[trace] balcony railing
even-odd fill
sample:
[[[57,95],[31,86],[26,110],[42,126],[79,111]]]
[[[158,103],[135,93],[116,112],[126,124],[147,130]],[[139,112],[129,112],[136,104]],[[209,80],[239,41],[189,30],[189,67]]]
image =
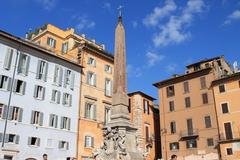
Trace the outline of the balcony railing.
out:
[[[225,133],[220,133],[219,139],[219,143],[225,143],[239,141],[240,143],[240,132],[229,132]]]
[[[181,139],[179,140],[186,140],[193,139],[197,138],[199,133],[198,134],[198,129],[194,129],[190,131],[188,130],[181,131],[180,134]]]

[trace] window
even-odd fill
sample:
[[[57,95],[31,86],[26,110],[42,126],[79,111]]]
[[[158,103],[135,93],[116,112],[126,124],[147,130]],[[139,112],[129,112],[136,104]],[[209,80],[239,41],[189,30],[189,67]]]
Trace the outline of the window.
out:
[[[52,90],[52,92],[51,101],[58,104],[60,103],[60,98],[61,94],[60,91],[54,90]]]
[[[0,75],[0,89],[6,90],[10,90],[11,80],[12,79],[8,77],[3,75]]]
[[[204,117],[205,121],[205,127],[207,128],[211,128],[212,126],[211,121],[211,117],[210,116],[206,116]]]
[[[23,95],[25,94],[25,92],[26,82],[25,82],[21,80],[16,80],[14,81],[13,92]]]
[[[68,42],[66,42],[62,44],[62,53],[65,54],[67,53],[68,49]]]
[[[9,155],[4,155],[3,159],[6,160],[13,160],[13,156]]]
[[[149,125],[145,125],[145,135],[146,143],[150,143],[150,130]]]
[[[96,86],[96,74],[92,72],[87,72],[87,84],[91,85],[92,86]]]
[[[207,88],[206,81],[206,77],[201,77],[200,79],[201,89],[203,89]]]
[[[57,65],[55,65],[54,73],[53,82],[55,85],[61,86],[62,84],[63,69],[59,66]]]
[[[228,104],[229,103],[224,103],[222,104],[221,105],[222,109],[222,113],[225,114],[225,113],[229,113]]]
[[[22,120],[23,109],[22,108],[10,106],[9,109],[9,118],[8,119],[10,120],[17,121],[21,122]]]
[[[174,101],[169,101],[169,111],[171,112],[175,110],[174,105]]]
[[[90,136],[85,136],[85,147],[94,147],[94,138]]]
[[[226,139],[229,140],[233,139],[232,127],[230,122],[226,122],[228,123],[224,123],[224,127]]]
[[[201,69],[201,65],[200,64],[196,64],[195,66],[194,64],[194,71],[200,70]]]
[[[94,67],[96,67],[96,60],[94,58],[90,57],[88,59],[88,64]]]
[[[184,93],[188,93],[189,91],[189,81],[188,83],[187,81],[183,83],[184,91]]]
[[[48,37],[47,40],[47,44],[52,47],[55,48],[56,46],[56,40],[52,38]]]
[[[174,143],[170,143],[170,150],[178,150],[179,148],[179,142],[172,142]]]
[[[63,93],[63,101],[62,99],[63,103],[62,101],[63,105],[68,106],[72,106],[72,95],[71,95],[67,93]]]
[[[61,117],[61,120],[60,129],[65,129],[70,130],[70,127],[71,119],[67,117]]]
[[[176,132],[176,123],[177,122],[174,121],[170,122],[170,126],[171,134],[177,133]]]
[[[192,140],[187,140],[186,143],[186,147],[189,148],[197,148],[197,143],[196,139],[190,139]]]
[[[10,70],[11,66],[12,59],[13,53],[13,49],[9,48],[7,48],[7,52],[6,52],[3,66],[6,70]]]
[[[20,57],[19,58],[17,72],[20,74],[27,75],[28,73],[29,66],[30,56],[26,55],[27,54],[20,53]]]
[[[213,138],[207,138],[207,144],[210,148],[210,146],[214,146],[214,142]]]
[[[111,80],[106,78],[105,81],[105,95],[108,96],[112,96],[112,81]]]
[[[31,124],[39,125],[42,126],[43,124],[43,113],[38,111],[32,111],[31,120]]]
[[[64,81],[64,87],[65,87],[69,86],[71,90],[72,89],[73,90],[74,89],[74,85],[75,75],[73,72],[73,71],[67,69],[65,70]]]
[[[232,148],[226,148],[227,155],[233,155],[233,151]]]
[[[44,100],[45,94],[45,87],[39,86],[40,85],[35,85],[34,94],[34,98],[41,100]]]
[[[59,149],[68,150],[69,148],[69,142],[65,141],[59,141],[59,146],[58,147]]]
[[[209,68],[210,66],[209,62],[208,64],[207,62],[205,65],[205,68]]]
[[[37,72],[36,77],[37,79],[45,81],[47,80],[47,75],[48,67],[48,63],[44,61],[40,60],[38,60]]]
[[[110,115],[111,117],[111,111],[109,107],[105,107],[105,119],[104,120],[105,124],[108,124],[110,122],[111,118]]]
[[[110,73],[112,73],[112,69],[110,65],[105,65],[105,72],[112,74]]]
[[[220,84],[222,85],[219,85],[219,92],[222,93],[226,91],[225,89],[225,85],[224,84]]]
[[[19,135],[13,134],[6,134],[5,141],[5,143],[10,143],[19,144],[19,139],[20,139]]]
[[[40,146],[40,138],[34,137],[28,137],[28,145],[35,146]]]
[[[144,105],[144,113],[150,114],[149,105],[149,101],[148,101],[144,99],[143,101]]]
[[[49,126],[52,127],[57,128],[58,124],[58,116],[54,114],[50,114],[49,119]]]
[[[188,135],[193,135],[193,123],[191,118],[190,118],[188,119],[187,120],[187,127]]]
[[[203,104],[208,104],[208,94],[207,93],[203,93],[202,96],[202,100]]]
[[[90,103],[86,103],[85,106],[85,118],[89,119],[96,120],[96,105],[94,105]]]
[[[175,95],[174,86],[168,86],[167,89],[167,97],[170,97]]]
[[[190,97],[186,97],[185,100],[185,106],[186,108],[190,108],[191,106],[191,102]]]

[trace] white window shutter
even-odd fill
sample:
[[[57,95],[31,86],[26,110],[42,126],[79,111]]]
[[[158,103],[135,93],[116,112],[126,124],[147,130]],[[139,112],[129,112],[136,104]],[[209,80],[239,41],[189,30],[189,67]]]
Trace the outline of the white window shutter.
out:
[[[94,75],[94,86],[96,86],[96,80],[97,82],[96,77],[96,73],[92,74]]]
[[[25,93],[26,86],[26,82],[23,82],[22,95],[26,94]]]
[[[63,71],[62,67],[60,67],[59,74],[58,85],[61,86],[62,86],[62,81],[63,75]]]
[[[39,125],[42,126],[43,124],[43,114],[44,113],[40,112],[40,121]]]
[[[37,68],[36,75],[36,79],[39,79],[40,70],[41,60],[38,60]]]
[[[67,85],[67,69],[65,69],[64,74],[64,82],[63,86],[66,87]]]
[[[29,68],[30,60],[30,56],[28,54],[27,59],[25,73],[25,75],[28,75]]]
[[[12,78],[8,77],[8,79],[7,90],[10,91],[11,89],[12,82]],[[1,76],[0,78],[1,80]]]
[[[13,111],[13,107],[11,106],[10,105],[9,110],[8,114],[9,112],[8,116],[8,120],[12,120]]]
[[[9,70],[11,66],[13,51],[13,49],[9,48],[8,48],[6,53],[4,61],[4,65],[3,65],[5,69]]]
[[[37,85],[35,85],[34,89],[34,93],[33,97],[36,98],[37,96]]]
[[[22,108],[19,108],[19,114],[18,121],[21,122],[22,122],[23,110]]]
[[[71,119],[69,117],[68,119],[68,130],[70,130],[71,126],[70,128],[71,123]]]
[[[59,67],[56,65],[55,66],[54,73],[53,82],[56,83],[57,83],[57,79],[58,77],[57,76]]]
[[[73,91],[74,88],[74,83],[75,75],[72,70],[71,74],[70,87]]]
[[[55,115],[55,128],[57,128],[58,124],[58,117],[59,116]]]
[[[60,99],[61,95],[60,91],[57,91],[57,103],[60,104]]]
[[[42,100],[46,99],[45,98],[45,94],[46,88],[44,86],[42,89]]]
[[[46,83],[47,79],[48,69],[48,64],[49,63],[45,62],[46,64],[44,74],[44,80]]]
[[[16,135],[15,144],[19,144],[20,135],[19,137],[19,135]]]

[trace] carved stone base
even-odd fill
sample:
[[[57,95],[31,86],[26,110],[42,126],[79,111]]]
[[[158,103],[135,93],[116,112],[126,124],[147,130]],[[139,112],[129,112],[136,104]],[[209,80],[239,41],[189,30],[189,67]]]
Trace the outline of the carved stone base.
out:
[[[138,142],[137,138],[135,135],[136,130],[134,129],[131,130],[129,127],[116,127],[110,128],[112,127],[106,127],[103,132],[104,140],[103,144],[100,149],[98,149],[93,153],[93,157],[97,160],[143,160],[144,158],[144,153],[143,153],[139,150],[137,150],[137,146]]]

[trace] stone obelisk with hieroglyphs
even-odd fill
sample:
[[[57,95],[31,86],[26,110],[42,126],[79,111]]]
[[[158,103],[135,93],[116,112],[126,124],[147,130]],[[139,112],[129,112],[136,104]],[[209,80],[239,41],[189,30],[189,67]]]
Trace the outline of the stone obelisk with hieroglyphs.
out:
[[[114,68],[113,91],[113,97],[111,111],[111,119],[110,123],[105,126],[103,132],[104,139],[103,144],[100,149],[96,150],[93,154],[96,160],[143,160],[143,153],[138,148],[138,139],[136,135],[137,128],[133,127],[130,122],[130,118],[128,108],[129,104],[128,103],[127,87],[126,68],[126,53],[125,36],[125,32],[122,20],[122,15],[120,14],[118,18],[118,23],[115,32],[115,37],[114,60]]]

